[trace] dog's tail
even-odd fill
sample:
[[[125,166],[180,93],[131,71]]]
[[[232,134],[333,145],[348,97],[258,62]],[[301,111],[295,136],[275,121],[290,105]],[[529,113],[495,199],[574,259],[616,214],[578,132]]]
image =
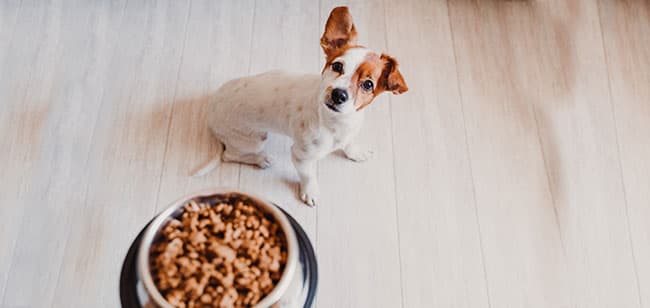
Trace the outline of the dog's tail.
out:
[[[195,171],[191,173],[192,178],[193,177],[197,177],[204,176],[210,172],[215,169],[220,165],[222,154],[224,150],[224,146],[220,141],[219,143],[219,148],[215,156],[209,161]]]

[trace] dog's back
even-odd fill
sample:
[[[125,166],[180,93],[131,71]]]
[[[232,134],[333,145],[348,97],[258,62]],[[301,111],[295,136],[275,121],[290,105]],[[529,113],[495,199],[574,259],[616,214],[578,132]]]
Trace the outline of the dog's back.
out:
[[[208,124],[214,133],[222,134],[226,131],[235,130],[239,135],[251,133],[272,132],[291,136],[291,123],[301,113],[316,111],[317,97],[320,75],[299,75],[276,70],[260,74],[231,80],[220,87],[214,96],[208,110]]]

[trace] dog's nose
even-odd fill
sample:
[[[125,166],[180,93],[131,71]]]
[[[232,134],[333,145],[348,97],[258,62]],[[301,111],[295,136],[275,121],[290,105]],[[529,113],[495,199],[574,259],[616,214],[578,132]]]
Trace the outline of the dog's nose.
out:
[[[333,103],[337,104],[338,105],[346,102],[348,98],[348,94],[346,90],[339,88],[333,89],[331,95]]]

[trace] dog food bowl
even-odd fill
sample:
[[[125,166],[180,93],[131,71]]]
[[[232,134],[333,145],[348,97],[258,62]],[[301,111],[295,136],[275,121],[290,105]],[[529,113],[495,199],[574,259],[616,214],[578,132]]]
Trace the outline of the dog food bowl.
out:
[[[290,215],[279,207],[256,196],[231,189],[221,189],[208,190],[192,194],[178,200],[151,220],[134,240],[125,258],[120,279],[120,291],[121,303],[123,307],[159,307],[163,308],[172,307],[159,292],[154,283],[149,266],[149,258],[151,247],[159,238],[159,232],[171,218],[178,218],[182,215],[184,205],[191,200],[216,204],[225,201],[247,200],[262,211],[272,216],[281,228],[286,238],[287,248],[287,259],[282,278],[278,281],[273,290],[256,304],[254,308],[278,307],[296,308],[301,307],[312,308],[317,286],[317,263],[314,251],[310,241],[303,229]]]

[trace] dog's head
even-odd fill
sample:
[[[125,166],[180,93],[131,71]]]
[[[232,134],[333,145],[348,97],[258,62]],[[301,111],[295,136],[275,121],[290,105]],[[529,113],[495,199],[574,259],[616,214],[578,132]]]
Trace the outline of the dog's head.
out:
[[[326,63],[322,71],[322,79],[321,88],[322,102],[330,111],[344,114],[356,112],[369,105],[376,96],[386,91],[390,91],[394,94],[400,94],[406,92],[408,88],[399,70],[397,60],[386,54],[378,54],[367,48],[357,44],[357,32],[351,16],[347,7],[337,7],[332,10],[327,22],[320,42],[326,56]]]

